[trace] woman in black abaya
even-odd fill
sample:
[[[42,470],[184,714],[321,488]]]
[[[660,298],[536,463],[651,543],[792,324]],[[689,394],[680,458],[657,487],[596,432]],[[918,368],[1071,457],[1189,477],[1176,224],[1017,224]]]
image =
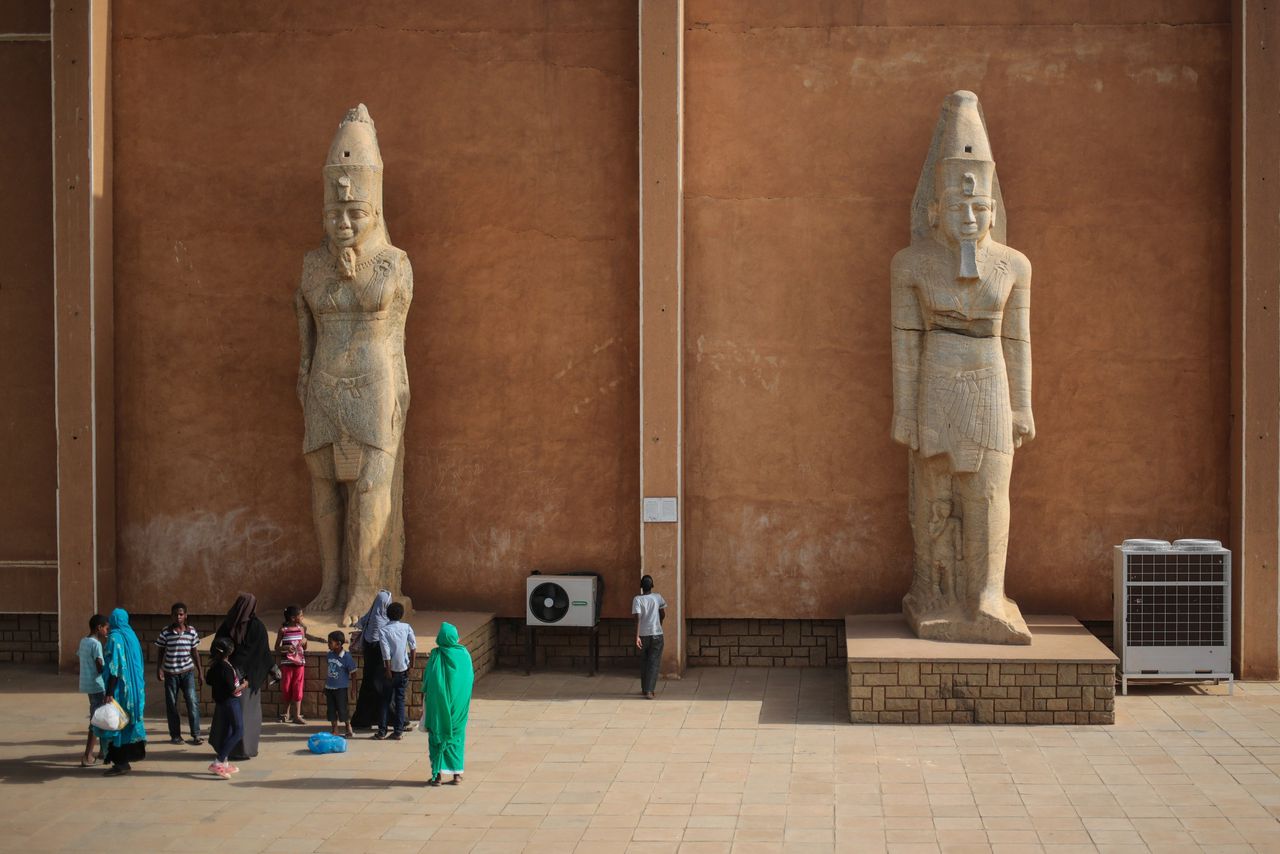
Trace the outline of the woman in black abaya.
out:
[[[236,645],[228,660],[238,671],[247,684],[241,699],[244,734],[240,745],[232,746],[229,758],[234,761],[244,761],[257,755],[262,721],[262,695],[273,661],[267,630],[264,624],[256,616],[256,599],[252,594],[241,593],[228,611],[225,619],[216,631],[215,638],[229,637]],[[216,753],[220,747],[227,723],[215,715],[209,740]]]
[[[356,623],[362,639],[363,668],[361,682],[355,710],[351,717],[352,728],[366,729],[378,723],[380,710],[385,703],[390,687],[380,644],[382,628],[388,623],[387,608],[391,601],[391,593],[385,589],[379,591],[366,615]]]

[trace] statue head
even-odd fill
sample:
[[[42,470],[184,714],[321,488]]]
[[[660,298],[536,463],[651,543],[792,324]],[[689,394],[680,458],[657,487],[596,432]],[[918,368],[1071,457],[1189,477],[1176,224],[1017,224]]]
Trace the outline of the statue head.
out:
[[[382,216],[382,160],[378,146],[374,124],[365,106],[361,104],[346,114],[335,136],[323,169],[324,181],[324,226],[331,248],[347,262],[353,262],[353,256],[369,246],[386,240],[386,231]]]
[[[933,200],[929,207],[930,225],[939,230],[949,243],[958,244],[964,241],[982,242],[990,232],[996,218],[994,184],[995,168],[986,131],[979,110],[977,97],[971,92],[962,90],[954,93],[944,103],[941,129],[933,178]]]

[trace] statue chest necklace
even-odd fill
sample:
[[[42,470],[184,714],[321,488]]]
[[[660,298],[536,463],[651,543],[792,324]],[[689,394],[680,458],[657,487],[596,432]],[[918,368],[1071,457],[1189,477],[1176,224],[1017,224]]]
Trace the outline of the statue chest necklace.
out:
[[[393,264],[390,252],[385,250],[374,256],[359,259],[352,267],[352,276],[348,279],[344,266],[339,259],[333,259],[325,271],[323,282],[322,310],[345,312],[374,312],[383,309],[387,290],[387,284]]]

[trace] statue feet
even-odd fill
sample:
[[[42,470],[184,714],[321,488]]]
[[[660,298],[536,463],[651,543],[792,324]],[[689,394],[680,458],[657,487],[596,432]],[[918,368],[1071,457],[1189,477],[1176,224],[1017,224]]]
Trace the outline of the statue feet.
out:
[[[337,609],[339,600],[338,584],[334,582],[326,582],[317,596],[305,607],[304,612],[311,614],[317,614],[333,612]]]
[[[946,642],[1015,645],[1031,644],[1031,635],[1017,605],[1007,598],[982,603],[977,611],[971,614],[957,603],[928,603],[929,607],[908,593],[903,602],[904,616],[919,638]]]

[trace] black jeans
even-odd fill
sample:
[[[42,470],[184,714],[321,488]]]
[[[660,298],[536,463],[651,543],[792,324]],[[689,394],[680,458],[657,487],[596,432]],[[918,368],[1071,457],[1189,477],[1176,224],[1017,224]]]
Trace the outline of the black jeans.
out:
[[[653,693],[656,689],[664,643],[664,635],[657,635],[641,636],[641,685],[643,693]]]
[[[405,706],[406,702],[406,692],[408,685],[408,671],[398,672],[393,672],[385,703],[382,708],[379,720],[378,732],[384,735],[387,731],[387,720],[389,716],[394,716],[393,725],[395,733],[400,733],[404,731],[406,724]]]
[[[178,703],[180,693],[184,696],[186,705],[192,738],[198,738],[200,734],[200,709],[196,686],[196,674],[194,669],[180,674],[166,675],[164,679],[165,695],[165,703],[169,733],[171,738],[181,738],[181,716]]]

